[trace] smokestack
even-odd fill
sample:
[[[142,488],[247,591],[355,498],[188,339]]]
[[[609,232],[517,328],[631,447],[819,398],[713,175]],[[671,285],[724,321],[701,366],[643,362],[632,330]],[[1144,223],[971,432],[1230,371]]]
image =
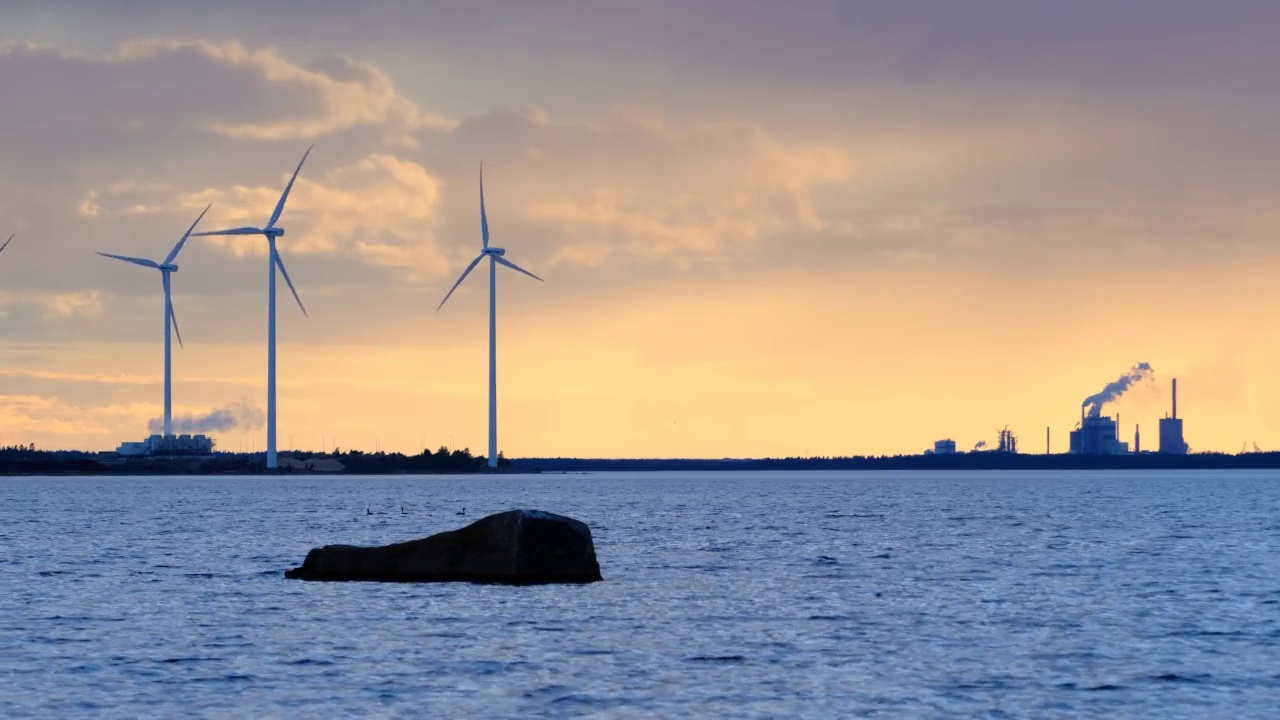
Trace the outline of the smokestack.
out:
[[[1173,419],[1177,419],[1177,382],[1176,378],[1172,380],[1172,415]]]
[[[1135,426],[1134,453],[1136,454],[1140,453],[1140,428],[1137,424]]]
[[[1046,455],[1052,454],[1051,452],[1050,431],[1050,427],[1046,426]]]

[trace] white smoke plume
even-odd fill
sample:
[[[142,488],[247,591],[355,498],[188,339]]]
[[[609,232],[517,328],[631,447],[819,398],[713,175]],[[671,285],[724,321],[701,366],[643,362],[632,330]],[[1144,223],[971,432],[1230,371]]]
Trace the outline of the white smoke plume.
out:
[[[1087,398],[1082,402],[1082,406],[1090,417],[1099,417],[1104,405],[1117,399],[1136,383],[1152,378],[1154,372],[1150,364],[1143,362],[1139,362],[1118,379],[1110,383],[1101,391]]]
[[[265,420],[264,412],[259,408],[249,405],[245,400],[215,409],[203,415],[182,415],[173,417],[173,433],[178,434],[200,434],[212,432],[224,432],[234,429],[251,430],[261,428]],[[148,423],[149,431],[154,434],[163,433],[163,418],[152,418]]]

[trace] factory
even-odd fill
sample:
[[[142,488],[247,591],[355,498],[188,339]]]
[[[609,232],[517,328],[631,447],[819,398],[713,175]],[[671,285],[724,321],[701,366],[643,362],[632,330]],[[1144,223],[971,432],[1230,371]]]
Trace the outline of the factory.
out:
[[[1017,454],[1017,439],[1013,432],[1006,427],[1004,430],[999,431],[999,443],[996,451],[1002,453]],[[935,441],[932,450],[926,449],[924,455],[958,455],[956,440],[948,438]],[[969,453],[992,452],[985,441],[979,441]]]
[[[162,457],[211,455],[214,447],[214,440],[204,435],[172,435],[164,436],[156,434],[141,442],[124,442],[115,450],[118,457]]]
[[[1118,414],[1113,418],[1100,413],[1102,402],[1112,399],[1120,393],[1099,401],[1098,396],[1091,397],[1082,408],[1080,426],[1070,433],[1070,454],[1117,455],[1142,452],[1140,428],[1135,425],[1132,447],[1120,439],[1120,418]],[[1177,415],[1177,379],[1172,380],[1172,415],[1159,420],[1159,454],[1186,454],[1189,449],[1183,438],[1183,421]]]
[[[1108,416],[1082,415],[1080,428],[1070,432],[1070,452],[1076,454],[1119,455],[1130,452],[1128,444],[1118,439],[1118,415],[1115,420]]]

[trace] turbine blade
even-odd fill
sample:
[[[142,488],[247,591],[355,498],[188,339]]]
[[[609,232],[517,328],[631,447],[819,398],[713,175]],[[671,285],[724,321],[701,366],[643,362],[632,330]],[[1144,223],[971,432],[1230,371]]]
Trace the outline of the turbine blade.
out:
[[[170,303],[170,316],[175,334],[181,350],[185,348],[176,318],[176,315],[172,308],[172,303]]]
[[[495,256],[495,259],[498,263],[506,266],[524,274],[536,280],[543,281],[543,279],[532,273],[520,267],[514,263],[501,256]]]
[[[168,273],[162,271],[162,275],[167,311],[180,347],[180,348],[185,349],[172,303],[170,289],[170,278]]]
[[[280,217],[283,211],[287,198],[290,193],[300,169],[314,146],[314,144],[307,149],[284,190],[265,228],[273,228]]]
[[[259,228],[245,226],[241,227],[222,230],[212,231],[192,232],[189,236],[198,237],[206,236],[247,235],[258,235],[263,234],[263,230]]]
[[[489,229],[485,207],[483,183],[483,165],[481,162],[480,171],[480,204],[482,231],[482,238],[483,248],[489,248]]]
[[[16,235],[16,233],[14,233],[5,241],[3,245],[0,245],[0,253],[5,249]]]
[[[211,205],[208,205],[200,214],[170,252],[162,264],[170,264],[175,260],[191,234],[195,227],[207,212]]]
[[[99,252],[99,255],[155,269],[159,269],[160,265],[149,259],[132,257]]]
[[[484,254],[478,256],[469,264],[456,282],[446,295],[437,308],[438,312],[451,296],[456,289],[484,257]]]
[[[298,294],[292,282],[288,273],[278,252],[273,249],[274,262],[279,269],[282,275],[304,315],[310,317]]]

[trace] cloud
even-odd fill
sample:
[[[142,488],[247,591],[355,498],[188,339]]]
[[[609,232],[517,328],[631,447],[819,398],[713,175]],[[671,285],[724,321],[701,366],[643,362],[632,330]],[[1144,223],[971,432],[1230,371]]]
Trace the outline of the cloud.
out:
[[[512,244],[535,270],[629,267],[650,277],[707,266],[739,269],[821,256],[910,262],[987,254],[1000,262],[1008,244],[1025,253],[1050,243],[1000,243],[1008,220],[983,214],[982,207],[1055,201],[1107,232],[1103,217],[1142,217],[1148,209],[1088,207],[1099,198],[1140,187],[1145,194],[1183,195],[1195,173],[1115,172],[1112,148],[1121,148],[1136,168],[1165,153],[1133,141],[1140,114],[1112,124],[1077,109],[1066,124],[1054,104],[977,108],[934,118],[932,100],[875,112],[841,130],[794,132],[783,122],[702,119],[644,103],[621,102],[602,115],[564,113],[537,106],[482,111],[449,121],[400,94],[383,68],[329,53],[300,63],[274,50],[197,39],[128,41],[97,57],[15,42],[0,47],[0,85],[18,108],[13,170],[0,175],[23,203],[23,194],[47,188],[29,203],[31,212],[58,218],[49,253],[67,257],[72,237],[175,235],[202,206],[214,204],[205,226],[263,223],[305,141],[321,140],[291,196],[282,250],[287,258],[315,257],[327,282],[348,287],[393,283],[439,286],[464,264],[475,248],[475,167],[488,159],[495,242]],[[258,237],[203,240],[237,258],[266,252]],[[107,277],[73,263],[58,293]],[[23,160],[25,148],[45,145],[54,137],[67,138],[59,157]],[[91,314],[93,303],[59,303],[52,312],[61,317]],[[74,208],[48,204],[62,192],[74,192]],[[949,108],[963,93],[940,91],[934,97]],[[69,89],[55,98],[36,90],[53,85]],[[134,293],[138,283],[120,282],[115,291]],[[884,23],[906,23],[905,16],[887,12]],[[1045,219],[1059,210],[1033,207]],[[1194,206],[1174,211],[1188,221]],[[1133,227],[1112,230],[1140,236]]]
[[[489,216],[496,243],[519,240],[524,257],[535,253],[548,268],[562,264],[595,266],[615,258],[663,266],[684,267],[704,261],[721,262],[736,253],[748,253],[791,232],[820,232],[827,223],[814,199],[815,188],[844,184],[853,176],[851,158],[838,144],[788,142],[752,123],[699,123],[671,126],[657,113],[621,108],[592,121],[557,120],[539,107],[515,112],[498,111],[464,119],[436,155],[445,168],[462,166],[463,158],[496,155],[500,160],[486,166],[489,189]],[[474,191],[467,187],[461,198],[451,198],[446,213],[467,219],[452,232],[474,237]],[[462,244],[469,251],[473,239]]]
[[[815,30],[813,46],[802,46],[791,24],[766,41],[792,43],[805,61],[867,58],[883,46],[845,47],[831,39],[868,36],[851,18],[883,28],[927,27],[940,34],[911,41],[901,34],[876,40],[894,47],[880,62],[899,69],[869,80],[861,63],[844,94],[822,74],[770,102],[760,102],[760,87],[708,83],[707,93],[734,92],[743,103],[712,111],[681,96],[632,99],[625,83],[590,103],[493,107],[473,97],[436,102],[431,83],[389,63],[353,60],[307,42],[280,52],[263,45],[191,39],[130,40],[93,54],[19,42],[0,45],[0,88],[12,101],[11,141],[0,148],[0,214],[35,239],[10,260],[59,273],[14,273],[10,287],[28,302],[28,317],[13,309],[6,326],[23,336],[151,337],[151,326],[134,322],[156,290],[130,272],[102,267],[93,249],[155,257],[162,254],[205,204],[214,204],[203,226],[262,224],[307,142],[318,142],[289,200],[281,249],[305,299],[368,307],[358,315],[396,319],[403,293],[441,294],[478,245],[476,169],[485,160],[494,240],[535,273],[554,274],[557,297],[580,296],[620,280],[651,288],[689,270],[750,274],[781,267],[886,268],[950,263],[1006,271],[1125,257],[1157,262],[1172,250],[1206,253],[1206,248],[1265,247],[1274,193],[1257,181],[1268,159],[1247,128],[1219,136],[1223,120],[1210,109],[1190,114],[1176,92],[1152,107],[1149,95],[1064,97],[1051,86],[1033,85],[1012,94],[979,70],[952,85],[885,84],[920,47],[949,44],[947,29],[910,11],[830,8],[794,20]],[[255,329],[242,318],[260,307],[262,273],[240,259],[266,252],[260,237],[200,239],[184,250],[179,312],[192,314],[192,338],[246,340]],[[711,31],[706,49],[745,54],[775,10],[759,5],[760,14]],[[655,40],[688,50],[687,28],[668,28]],[[612,10],[565,22],[613,25],[620,17]],[[694,28],[710,21],[708,10],[682,10]],[[963,56],[973,49],[958,40],[937,57]],[[605,88],[599,75],[583,71],[583,90]],[[363,329],[344,325],[326,333],[337,338]],[[491,68],[476,67],[476,76],[499,83]],[[411,99],[392,78],[418,91]]]
[[[38,370],[31,369],[0,369],[0,377],[24,378],[67,383],[115,386],[149,386],[162,384],[164,378],[159,375],[141,375],[123,372],[109,373],[92,373]],[[180,381],[185,384],[211,384],[256,386],[261,385],[264,381],[254,379],[234,377],[217,377],[183,374]]]
[[[290,62],[271,49],[249,50],[238,43],[180,40],[131,40],[100,56],[73,53],[31,43],[0,42],[0,94],[12,101],[5,123],[10,140],[0,152],[11,173],[24,172],[28,179],[67,177],[65,160],[75,158],[78,179],[98,177],[106,183],[140,180],[131,170],[146,167],[146,179],[173,180],[158,169],[177,164],[196,149],[207,155],[189,170],[209,171],[218,164],[207,159],[210,138],[228,142],[307,141],[348,132],[369,131],[373,141],[400,146],[412,145],[419,133],[449,130],[455,122],[425,111],[397,91],[385,71],[340,56],[325,56],[306,66]],[[37,140],[57,138],[59,153],[49,154]],[[89,193],[81,211],[94,217],[95,197]],[[112,166],[95,164],[109,157],[119,160]]]
[[[420,164],[383,153],[365,156],[351,165],[326,171],[318,181],[302,176],[295,183],[283,221],[288,232],[282,245],[288,254],[338,254],[355,257],[373,265],[401,268],[436,276],[448,268],[433,238],[443,183]],[[227,189],[212,188],[184,194],[178,202],[192,210],[212,203],[216,208],[207,227],[260,224],[264,213],[274,206],[287,179],[287,174],[277,186],[233,186]],[[214,236],[208,240],[238,256],[266,254],[266,247],[260,236]]]
[[[12,315],[14,309],[34,308],[46,319],[93,318],[101,316],[105,308],[101,292],[96,290],[87,290],[62,293],[52,292],[6,292],[0,291],[0,318]]]
[[[270,50],[249,50],[235,42],[217,44],[203,40],[174,40],[129,40],[98,61],[91,61],[99,72],[129,79],[121,83],[145,98],[145,83],[156,81],[180,102],[176,105],[201,127],[220,135],[259,140],[308,139],[363,125],[384,126],[390,131],[407,131],[423,128],[449,129],[454,123],[440,116],[422,113],[417,105],[397,93],[388,76],[377,68],[338,56],[323,57],[306,68],[292,63]],[[39,52],[34,46],[9,45],[8,53]],[[186,74],[199,80],[175,86],[172,79]],[[111,105],[121,109],[120,102],[129,98],[120,98]]]
[[[454,122],[439,116],[423,114],[416,105],[398,94],[387,75],[376,68],[343,57],[327,56],[304,68],[289,62],[270,50],[250,51],[235,42],[216,44],[201,40],[145,40],[127,42],[108,57],[109,61],[131,68],[152,68],[162,63],[187,64],[230,74],[247,74],[254,84],[271,89],[270,94],[280,96],[267,101],[275,112],[246,121],[230,115],[244,114],[245,108],[230,105],[216,112],[210,106],[218,99],[212,96],[206,105],[208,114],[223,117],[203,121],[202,126],[215,133],[235,138],[262,140],[309,139],[362,125],[384,126],[392,133],[424,128],[449,129]],[[299,99],[309,100],[298,111],[289,112],[287,102]]]
[[[622,154],[642,159],[640,172],[625,176],[589,171],[557,187],[562,196],[531,202],[527,212],[535,222],[548,224],[568,239],[551,260],[598,264],[614,253],[645,261],[686,261],[700,257],[722,259],[734,252],[751,252],[770,239],[793,232],[821,232],[827,223],[814,204],[812,190],[816,185],[841,183],[850,179],[851,161],[845,152],[833,146],[804,147],[784,144],[756,126],[724,125],[681,129],[628,127],[624,120],[601,131],[595,149],[611,161],[635,171],[637,162],[623,162]],[[560,148],[561,155],[541,154],[540,160],[567,165],[588,164],[587,154]]]
[[[162,383],[162,378],[155,376],[144,376],[125,373],[105,373],[99,374],[17,369],[1,369],[0,376],[79,383],[85,383],[111,385],[152,385]]]
[[[100,292],[95,290],[88,291],[56,294],[51,294],[41,298],[41,302],[54,314],[63,317],[79,316],[94,317],[101,315],[103,311],[103,305]]]
[[[154,412],[155,406],[142,403],[114,405],[82,406],[59,398],[33,395],[0,395],[0,426],[7,441],[28,442],[58,442],[57,438],[79,436],[101,436],[111,434],[120,421],[136,421]]]

